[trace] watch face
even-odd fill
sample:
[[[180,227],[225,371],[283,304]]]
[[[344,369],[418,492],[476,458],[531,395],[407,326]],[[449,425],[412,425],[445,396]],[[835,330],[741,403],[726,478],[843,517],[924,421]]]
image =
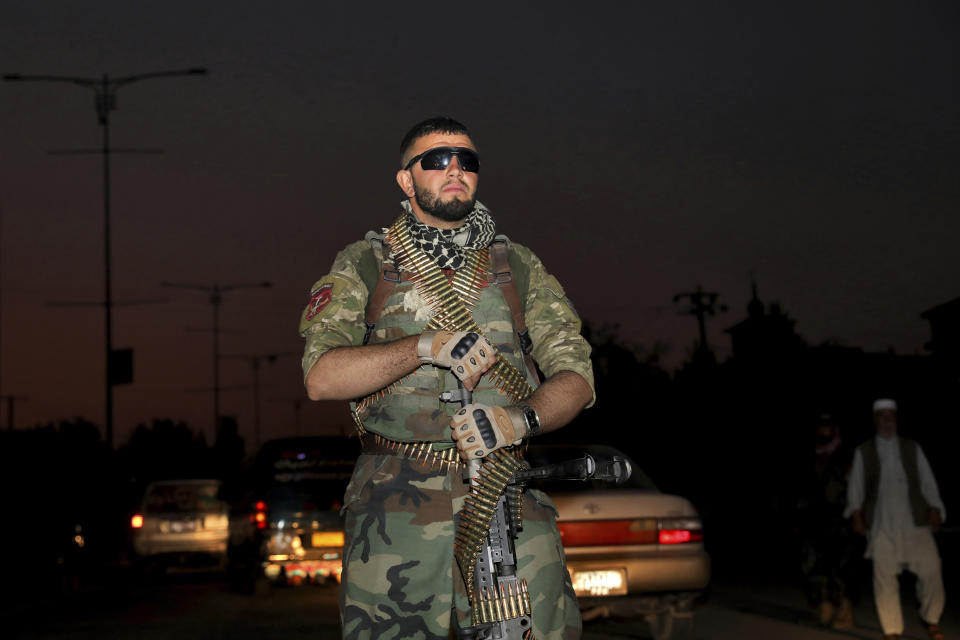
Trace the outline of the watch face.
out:
[[[532,407],[524,407],[524,417],[530,431],[535,432],[539,429],[540,425],[538,416],[535,411]]]

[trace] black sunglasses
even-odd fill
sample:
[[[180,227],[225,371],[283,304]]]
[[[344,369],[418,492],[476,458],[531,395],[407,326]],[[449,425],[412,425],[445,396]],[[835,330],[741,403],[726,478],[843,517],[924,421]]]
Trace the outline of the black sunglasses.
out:
[[[460,168],[466,172],[479,172],[479,158],[476,152],[471,149],[462,147],[437,147],[413,157],[403,169],[408,171],[419,159],[421,168],[425,170],[443,170],[447,168],[452,160],[453,156],[457,156]]]

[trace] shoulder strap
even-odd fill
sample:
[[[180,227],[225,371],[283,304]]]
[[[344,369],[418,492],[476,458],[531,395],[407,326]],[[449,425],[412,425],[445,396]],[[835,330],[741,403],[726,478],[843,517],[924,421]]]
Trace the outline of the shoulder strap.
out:
[[[514,323],[514,327],[518,334],[525,354],[529,353],[532,346],[525,323],[523,304],[520,298],[516,283],[513,277],[507,254],[507,245],[505,240],[497,238],[490,246],[491,266],[494,284],[498,285],[510,309]]]
[[[393,292],[400,278],[399,273],[391,260],[384,258],[380,265],[376,265],[377,257],[372,247],[369,252],[365,252],[358,269],[367,287],[369,294],[368,302],[364,321],[366,329],[362,344],[367,345],[387,300]],[[382,242],[382,256],[390,256],[389,244]]]
[[[525,297],[521,299],[518,289],[517,281],[513,276],[509,259],[507,243],[505,239],[497,237],[490,246],[491,268],[493,275],[493,282],[499,287],[510,309],[515,329],[520,342],[526,364],[529,371],[538,385],[540,383],[535,364],[530,354],[532,350],[533,344],[525,323],[524,309]],[[528,282],[523,282],[524,289],[528,288]]]

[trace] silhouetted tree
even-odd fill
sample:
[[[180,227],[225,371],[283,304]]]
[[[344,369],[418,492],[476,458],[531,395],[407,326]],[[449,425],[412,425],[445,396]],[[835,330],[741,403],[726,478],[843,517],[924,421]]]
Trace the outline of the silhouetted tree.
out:
[[[120,451],[125,466],[136,484],[141,486],[152,480],[167,478],[215,476],[216,470],[210,450],[207,446],[203,435],[193,432],[185,422],[176,422],[170,419],[155,419],[149,427],[141,423],[135,429],[128,442]]]
[[[219,478],[230,479],[237,477],[243,470],[245,451],[244,439],[240,436],[236,418],[231,416],[222,416],[220,428],[212,451],[214,467]]]

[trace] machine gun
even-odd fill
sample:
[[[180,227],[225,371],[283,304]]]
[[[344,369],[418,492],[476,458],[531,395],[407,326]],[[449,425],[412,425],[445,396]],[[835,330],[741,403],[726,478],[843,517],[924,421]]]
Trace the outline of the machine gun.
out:
[[[524,483],[533,479],[602,480],[621,483],[628,479],[632,470],[628,461],[616,455],[606,460],[589,454],[573,460],[532,468],[523,460],[499,450],[489,456],[483,466],[479,460],[467,461],[464,481],[471,482],[471,490],[464,507],[455,517],[455,554],[465,580],[472,610],[472,625],[461,628],[454,616],[457,637],[466,640],[533,640],[531,600],[526,581],[516,575],[515,540],[522,525],[520,502]],[[464,407],[471,402],[472,393],[461,385],[457,392],[445,392],[442,397],[445,401],[459,400]]]

